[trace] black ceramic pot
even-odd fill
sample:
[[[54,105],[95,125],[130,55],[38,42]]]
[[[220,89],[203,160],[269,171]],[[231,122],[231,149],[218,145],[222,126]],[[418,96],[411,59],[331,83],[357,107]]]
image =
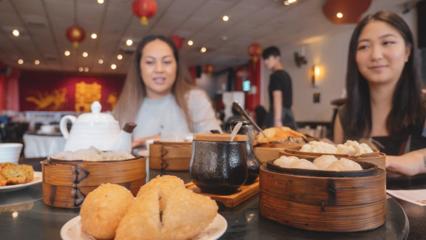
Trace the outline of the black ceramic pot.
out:
[[[246,141],[235,141],[231,142],[221,141],[205,141],[193,140],[192,155],[190,166],[190,174],[193,182],[204,192],[223,194],[230,194],[236,192],[241,185],[245,182],[248,174],[247,163]]]

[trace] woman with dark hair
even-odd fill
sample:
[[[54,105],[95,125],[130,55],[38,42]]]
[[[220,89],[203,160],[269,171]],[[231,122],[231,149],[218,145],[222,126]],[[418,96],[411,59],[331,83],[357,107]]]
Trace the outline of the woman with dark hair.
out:
[[[210,102],[205,92],[194,87],[191,82],[191,78],[187,70],[179,60],[178,50],[174,44],[169,38],[159,35],[150,35],[142,39],[137,48],[133,62],[125,82],[124,87],[114,111],[115,117],[119,119],[120,124],[131,121],[135,121],[138,125],[134,131],[134,145],[144,144],[145,140],[157,137],[161,135],[167,136],[172,135],[183,136],[192,132],[204,132],[214,129],[220,129],[218,122]]]
[[[369,138],[378,145],[381,151],[387,154],[386,162],[388,169],[409,175],[413,175],[426,172],[426,139],[423,131],[425,120],[425,107],[422,100],[421,85],[415,53],[415,46],[412,34],[404,20],[395,13],[384,11],[380,11],[361,20],[354,30],[350,42],[346,80],[347,102],[340,110],[335,124],[334,139],[336,143],[340,143],[347,139],[354,139]]]

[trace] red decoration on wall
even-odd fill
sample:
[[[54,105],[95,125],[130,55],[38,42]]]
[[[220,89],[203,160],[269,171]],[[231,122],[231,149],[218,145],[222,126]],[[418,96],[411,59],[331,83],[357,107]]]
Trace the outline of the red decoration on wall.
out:
[[[212,74],[214,69],[213,65],[209,64],[205,64],[207,65],[204,65],[203,69],[204,73],[208,74]]]
[[[83,83],[88,86],[92,85],[95,83],[101,85],[101,94],[100,101],[102,105],[102,110],[107,111],[112,109],[112,103],[114,98],[118,97],[124,83],[125,75],[108,75],[82,76],[72,73],[49,72],[33,71],[23,71],[19,80],[19,94],[20,110],[23,111],[32,110],[55,111],[75,111],[77,102],[77,87]]]
[[[179,49],[183,46],[184,38],[183,38],[178,35],[173,35],[172,34],[171,39],[174,43],[177,48]]]
[[[262,52],[262,48],[261,48],[260,44],[255,42],[256,43],[252,43],[248,48],[248,53],[250,56],[252,61],[255,63],[257,62]]]
[[[322,10],[325,16],[332,22],[336,24],[346,24],[357,23],[360,19],[363,13],[368,9],[371,4],[372,0],[359,0],[355,1],[351,0],[327,0],[323,6]],[[337,18],[337,13],[342,13],[341,18]]]
[[[156,14],[157,10],[157,4],[156,0],[134,0],[132,6],[133,14],[140,18],[140,20],[141,24],[145,26],[148,25],[148,20],[154,16]]]
[[[77,25],[73,25],[69,27],[68,27],[66,31],[66,36],[68,40],[72,43],[75,48],[78,47],[79,43],[81,43],[85,38],[85,30],[81,27]]]

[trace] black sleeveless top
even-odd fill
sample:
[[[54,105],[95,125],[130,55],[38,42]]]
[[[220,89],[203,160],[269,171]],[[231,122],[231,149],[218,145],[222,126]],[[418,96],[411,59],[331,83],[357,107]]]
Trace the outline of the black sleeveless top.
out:
[[[426,121],[424,121],[424,124],[417,126],[413,128],[412,132],[407,135],[391,136],[374,136],[370,139],[378,148],[382,152],[388,155],[401,155],[408,152],[421,149],[426,147]],[[341,123],[344,134],[344,140],[358,140],[360,139],[348,139],[347,134],[348,121],[343,117],[344,107],[343,105],[339,110],[338,116]]]

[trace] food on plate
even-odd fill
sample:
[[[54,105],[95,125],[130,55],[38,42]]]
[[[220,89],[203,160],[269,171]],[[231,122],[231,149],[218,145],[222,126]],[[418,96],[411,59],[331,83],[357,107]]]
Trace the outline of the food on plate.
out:
[[[82,230],[97,239],[111,239],[120,240],[124,239],[141,240],[149,239],[150,240],[169,240],[191,239],[203,231],[213,220],[216,217],[218,209],[217,203],[208,197],[193,192],[185,187],[184,183],[180,178],[172,176],[161,176],[152,180],[140,188],[136,198],[126,189],[121,186],[113,184],[103,184],[89,194],[86,198],[82,206],[80,214],[81,218]]]
[[[268,128],[264,130],[263,131],[264,134],[260,133],[256,136],[256,141],[259,143],[281,142],[289,140],[292,140],[296,142],[303,142],[304,135],[287,127],[274,127],[272,128]]]
[[[132,193],[124,187],[119,185],[106,183],[101,185],[93,191],[88,194],[84,201],[80,212],[82,228],[83,231],[98,239],[114,239],[116,229],[119,223],[134,199]]]
[[[115,151],[101,151],[94,147],[89,147],[91,148],[72,151],[66,151],[58,153],[50,157],[54,158],[52,159],[63,160],[75,160],[96,161],[105,161],[124,160],[131,159],[135,157],[129,153],[125,152]]]
[[[3,164],[0,164],[0,186],[8,185],[19,184],[27,183],[32,181],[34,177],[34,171],[32,167],[32,166],[24,164],[5,163],[1,163]]]
[[[136,199],[120,223],[116,235],[116,240],[127,239],[143,240],[148,239],[152,240],[159,239],[190,239],[196,236],[208,226],[213,220],[217,214],[218,208],[216,202],[205,196],[197,194],[190,190],[186,189],[184,184],[179,178],[171,176],[164,176],[155,178],[141,188]]]
[[[336,146],[332,144],[324,142],[318,141],[312,141],[306,144],[304,144],[300,150],[302,152],[322,153],[335,154],[341,154],[353,156],[358,156],[364,154],[371,153],[374,151],[367,144],[363,143],[359,143],[356,141],[347,140],[344,144],[339,144]]]
[[[328,169],[326,168],[334,162],[339,160],[334,156],[332,155],[322,155],[314,160],[313,163],[320,169]]]
[[[284,168],[288,168],[307,169],[311,170],[334,171],[358,171],[363,169],[360,164],[352,160],[346,158],[342,158],[338,159],[334,156],[330,155],[323,155],[311,161],[305,159],[301,159],[293,156],[288,157],[286,156],[282,156],[274,161],[273,164]]]

